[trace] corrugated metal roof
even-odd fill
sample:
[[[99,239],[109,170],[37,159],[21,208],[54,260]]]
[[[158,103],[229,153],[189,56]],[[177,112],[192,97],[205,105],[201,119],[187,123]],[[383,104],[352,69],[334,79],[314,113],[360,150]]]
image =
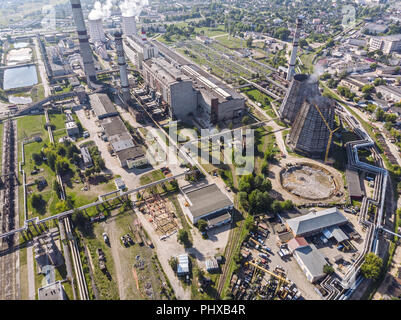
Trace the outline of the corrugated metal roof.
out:
[[[216,211],[233,205],[232,201],[218,188],[216,184],[211,184],[196,190],[190,191],[185,194],[189,199],[192,204],[189,208],[194,218],[203,216]]]
[[[308,233],[313,232],[317,230],[322,229],[341,224],[348,222],[347,218],[335,207],[331,208],[317,212],[312,212],[306,215],[287,220],[286,222],[289,226],[295,235],[302,235]]]

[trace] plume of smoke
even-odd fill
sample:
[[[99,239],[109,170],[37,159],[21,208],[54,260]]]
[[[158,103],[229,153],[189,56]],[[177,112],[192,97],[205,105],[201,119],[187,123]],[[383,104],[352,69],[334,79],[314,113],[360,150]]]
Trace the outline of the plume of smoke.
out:
[[[315,66],[314,64],[314,69],[313,74],[310,75],[308,81],[310,83],[314,83],[318,81],[320,76],[324,73],[324,69],[322,65],[318,64],[316,64]]]
[[[113,7],[113,6],[117,0],[106,0],[105,4],[100,2],[101,1],[96,1],[92,10],[89,14],[88,18],[91,20],[104,19],[109,18],[111,15],[111,11]]]
[[[126,17],[134,17],[139,16],[144,6],[145,6],[149,4],[148,0],[124,0],[119,6],[123,16]]]

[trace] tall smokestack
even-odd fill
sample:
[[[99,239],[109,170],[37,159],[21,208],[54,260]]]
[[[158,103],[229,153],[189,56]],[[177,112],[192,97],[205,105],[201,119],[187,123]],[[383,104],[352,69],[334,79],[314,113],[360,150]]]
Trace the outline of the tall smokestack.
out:
[[[114,35],[115,39],[116,48],[120,73],[120,79],[123,99],[125,103],[129,103],[128,102],[131,98],[129,87],[128,77],[127,72],[127,66],[124,53],[122,35],[121,31],[116,31]]]
[[[143,28],[141,33],[142,39],[143,41],[147,41],[147,39],[146,32]]]
[[[91,81],[96,81],[96,72],[94,64],[92,52],[89,44],[88,37],[84,20],[80,0],[70,0],[74,20],[77,30],[80,48],[80,52],[83,60],[84,67],[84,71],[87,77]]]
[[[296,20],[296,30],[294,36],[293,43],[293,47],[291,55],[290,62],[287,74],[287,80],[290,82],[295,74],[295,71],[296,59],[297,53],[299,40],[300,30],[302,26],[302,17],[298,17]]]

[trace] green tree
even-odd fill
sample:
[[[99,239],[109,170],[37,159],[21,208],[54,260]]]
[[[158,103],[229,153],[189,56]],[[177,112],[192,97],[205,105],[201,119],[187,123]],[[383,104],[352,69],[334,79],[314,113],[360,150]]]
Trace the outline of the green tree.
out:
[[[178,232],[177,238],[178,242],[182,244],[187,248],[191,246],[191,241],[190,243],[188,232],[186,230],[182,229],[181,228]]]
[[[377,121],[384,121],[385,117],[385,113],[381,108],[377,108],[376,111],[376,112],[375,116]]]
[[[251,120],[249,116],[244,116],[241,121],[241,122],[244,126],[250,124],[251,122]]]
[[[40,165],[42,162],[42,158],[41,154],[35,153],[32,154],[32,159],[33,159],[36,165]]]
[[[40,211],[43,206],[44,201],[42,196],[41,194],[33,193],[31,199],[31,203],[32,207],[38,211]]]
[[[271,206],[271,208],[274,213],[278,213],[282,211],[282,207],[280,201],[276,200],[274,200]]]
[[[177,271],[178,263],[177,258],[175,257],[171,257],[168,261],[169,264],[173,271],[175,272]]]
[[[248,195],[248,193],[243,191],[242,191],[238,193],[239,201],[240,205],[246,210],[249,208]]]
[[[327,264],[325,266],[324,264],[323,271],[323,272],[327,274],[331,274],[334,273],[334,269],[331,265]]]
[[[247,40],[246,44],[248,48],[251,48],[252,47],[253,39],[252,37],[249,37]]]
[[[376,279],[379,277],[381,269],[383,262],[381,258],[372,252],[371,252],[367,254],[366,254],[364,262],[361,267],[360,269],[363,276],[368,279]]]
[[[202,232],[206,232],[206,229],[208,225],[206,221],[204,219],[200,219],[199,221],[198,219],[197,225],[198,229]]]

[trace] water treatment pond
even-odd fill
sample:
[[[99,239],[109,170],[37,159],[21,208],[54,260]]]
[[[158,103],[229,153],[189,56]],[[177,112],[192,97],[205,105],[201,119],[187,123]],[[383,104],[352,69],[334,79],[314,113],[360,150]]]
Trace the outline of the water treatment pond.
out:
[[[14,68],[5,70],[4,73],[3,85],[3,89],[6,90],[24,87],[32,86],[38,83],[37,73],[35,64],[30,66],[27,66]]]

